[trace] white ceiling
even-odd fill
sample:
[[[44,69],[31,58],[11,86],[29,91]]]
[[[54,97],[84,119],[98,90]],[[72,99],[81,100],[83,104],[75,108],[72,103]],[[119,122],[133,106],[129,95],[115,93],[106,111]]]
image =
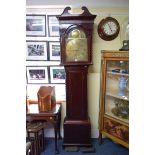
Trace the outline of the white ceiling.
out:
[[[32,5],[67,5],[72,6],[70,5],[77,6],[81,6],[96,7],[128,7],[129,5],[129,0],[26,0],[26,4],[27,6]]]

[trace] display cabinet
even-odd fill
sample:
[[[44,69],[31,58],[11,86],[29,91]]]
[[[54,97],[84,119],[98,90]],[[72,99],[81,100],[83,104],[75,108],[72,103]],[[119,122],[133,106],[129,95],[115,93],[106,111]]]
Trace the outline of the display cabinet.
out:
[[[101,73],[100,100],[99,121],[99,136],[100,144],[102,141],[102,135],[103,135],[111,139],[117,143],[121,144],[126,147],[129,147],[129,55],[127,51],[120,51],[122,52],[116,51],[102,51],[101,54]]]

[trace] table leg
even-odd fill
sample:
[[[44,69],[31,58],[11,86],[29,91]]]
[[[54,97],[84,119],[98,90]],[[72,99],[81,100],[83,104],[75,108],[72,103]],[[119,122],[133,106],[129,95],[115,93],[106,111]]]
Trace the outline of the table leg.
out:
[[[62,139],[61,134],[60,128],[61,124],[61,109],[58,114],[58,133],[59,139]]]
[[[58,154],[59,152],[57,145],[57,129],[58,131],[57,119],[54,123],[54,127],[55,135],[55,154]]]

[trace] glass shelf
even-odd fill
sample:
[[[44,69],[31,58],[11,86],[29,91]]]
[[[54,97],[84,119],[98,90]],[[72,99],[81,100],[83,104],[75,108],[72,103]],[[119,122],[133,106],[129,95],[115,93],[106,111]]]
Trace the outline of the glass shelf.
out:
[[[128,92],[126,94],[128,95],[124,96],[120,96],[118,95],[118,91],[116,91],[112,93],[110,92],[106,92],[106,95],[109,96],[120,99],[129,101],[129,97]]]
[[[129,100],[124,100],[123,98],[123,100],[119,98],[116,98],[112,96],[108,96],[108,94],[105,98],[106,102],[105,107],[105,114],[109,116],[117,119],[124,122],[128,123],[129,121]]]
[[[113,75],[124,76],[129,76],[129,74],[121,73],[116,73],[109,71],[107,71],[108,76],[109,75]]]

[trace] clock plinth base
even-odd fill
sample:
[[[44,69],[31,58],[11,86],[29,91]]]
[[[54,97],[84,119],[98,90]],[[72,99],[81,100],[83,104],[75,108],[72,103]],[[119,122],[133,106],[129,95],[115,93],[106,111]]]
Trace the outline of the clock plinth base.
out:
[[[92,146],[91,141],[91,126],[89,118],[88,120],[73,120],[65,119],[64,124],[64,138],[63,147],[68,146],[81,146],[90,147]]]

